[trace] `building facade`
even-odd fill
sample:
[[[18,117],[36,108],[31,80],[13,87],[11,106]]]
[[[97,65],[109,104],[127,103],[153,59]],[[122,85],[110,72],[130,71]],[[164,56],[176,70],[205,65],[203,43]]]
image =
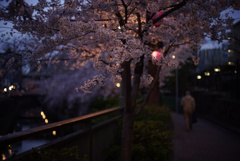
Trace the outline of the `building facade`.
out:
[[[22,57],[20,54],[10,53],[12,52],[8,52],[4,53],[0,53],[0,85],[1,93],[7,93],[8,91],[20,89],[22,84]]]

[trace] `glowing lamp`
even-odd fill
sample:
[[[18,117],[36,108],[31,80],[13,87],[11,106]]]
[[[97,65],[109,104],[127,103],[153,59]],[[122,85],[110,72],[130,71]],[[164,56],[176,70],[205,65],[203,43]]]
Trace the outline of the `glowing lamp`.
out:
[[[204,72],[205,77],[206,76],[210,76],[210,72]]]
[[[151,19],[151,20],[155,20],[156,19],[163,14],[162,11],[158,11],[157,13],[152,13],[151,16],[154,14],[154,15]],[[163,20],[164,19],[161,19],[155,23],[154,24],[155,27],[159,27],[161,24]]]
[[[11,145],[8,145],[8,152],[11,156],[12,154],[12,149]]]
[[[234,65],[234,63],[230,61],[229,60],[228,65]]]
[[[163,55],[162,54],[161,52],[157,51],[153,51],[152,53],[152,57],[153,61],[156,61],[161,59]]]
[[[116,86],[119,87],[122,85],[120,83],[116,83]]]
[[[7,159],[5,154],[2,154],[2,160],[6,160]]]
[[[48,119],[45,119],[45,123],[47,124],[49,122]]]
[[[42,118],[45,119],[46,119],[46,115],[42,115]]]
[[[56,131],[52,131],[52,133],[55,137],[56,134]]]
[[[228,49],[227,52],[231,53],[233,51],[230,49]]]
[[[214,68],[215,73],[216,72],[220,72],[222,70],[219,68]]]

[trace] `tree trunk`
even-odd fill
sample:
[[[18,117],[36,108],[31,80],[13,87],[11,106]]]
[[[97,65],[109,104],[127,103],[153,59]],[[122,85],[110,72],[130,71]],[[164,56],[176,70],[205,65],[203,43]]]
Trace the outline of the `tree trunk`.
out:
[[[122,77],[122,86],[121,84],[122,90],[122,105],[124,108],[123,121],[121,147],[121,161],[131,161],[131,154],[132,134],[133,130],[134,112],[134,108],[132,107],[132,103],[131,90],[132,92],[131,85],[131,77],[130,60],[129,62],[125,62],[122,64],[122,68],[125,70],[121,73]]]
[[[157,79],[157,81],[154,85],[154,87],[147,102],[148,105],[161,105],[162,103],[160,91],[159,84],[159,77],[155,78]],[[148,67],[148,73],[153,77],[155,77],[157,69],[158,68],[157,65],[153,64],[150,60],[149,62]]]

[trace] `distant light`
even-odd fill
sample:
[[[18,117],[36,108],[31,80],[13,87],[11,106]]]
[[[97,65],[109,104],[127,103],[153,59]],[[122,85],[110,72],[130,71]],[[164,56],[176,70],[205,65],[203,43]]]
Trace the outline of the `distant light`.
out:
[[[122,85],[120,83],[116,83],[116,86],[119,87]]]
[[[214,68],[215,73],[216,72],[220,72],[221,71],[220,68]]]
[[[118,29],[121,29],[121,26],[118,26]]]
[[[9,87],[10,92],[11,90],[16,89],[16,86],[12,85],[10,86]]]
[[[55,137],[56,134],[56,131],[52,131],[52,133]]]
[[[197,79],[200,79],[198,80],[202,79],[201,75],[197,75]]]
[[[2,160],[6,160],[7,159],[5,155],[6,154],[2,154]]]
[[[232,53],[232,50],[230,49],[228,49],[227,52]]]
[[[229,60],[228,65],[234,65],[234,63],[230,61]]]
[[[234,73],[237,74],[237,70],[235,70]]]
[[[47,124],[49,122],[48,119],[45,119],[45,123]]]
[[[46,116],[43,111],[41,111],[41,115],[43,119],[46,119]]]
[[[4,92],[7,92],[7,88],[4,88]]]
[[[174,55],[172,55],[171,58],[174,59],[177,57]]]
[[[8,145],[8,152],[11,156],[12,154],[12,149],[11,145]]]
[[[210,76],[210,72],[204,72],[205,77],[206,76]]]
[[[231,37],[226,38],[229,40],[231,40]]]
[[[75,15],[74,17],[73,15],[70,19],[71,21],[75,21],[76,19]]]

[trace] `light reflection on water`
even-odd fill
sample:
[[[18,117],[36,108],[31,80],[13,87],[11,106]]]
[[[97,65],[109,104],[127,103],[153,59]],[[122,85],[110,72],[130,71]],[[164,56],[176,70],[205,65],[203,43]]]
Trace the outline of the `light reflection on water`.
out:
[[[15,148],[18,154],[25,151],[30,150],[33,148],[35,148],[47,143],[51,140],[50,139],[42,138],[41,137],[37,138],[24,140],[23,139],[20,143],[16,144]],[[40,126],[44,124],[44,120],[46,120],[46,116],[44,112],[42,110],[41,113],[39,108],[36,113],[35,111],[35,116],[41,115],[42,117],[41,121],[39,123],[39,120],[31,121],[28,120],[28,121],[21,125],[21,131],[27,130],[32,128]]]
[[[20,142],[18,142],[14,144],[13,144],[7,148],[6,149],[4,153],[1,157],[2,157],[2,160],[6,160],[7,158],[13,154],[19,154],[26,151],[33,149],[31,148],[36,148],[49,142],[51,140],[49,139],[44,139],[38,138],[40,139],[35,138],[37,139],[30,139],[24,140]]]
[[[23,140],[19,146],[19,144],[13,145],[13,151],[16,151],[17,153],[21,153],[25,151],[30,150],[33,148],[39,147],[40,146],[49,142],[49,140],[45,139],[30,139],[28,140]]]
[[[30,150],[33,148],[35,148],[47,143],[51,140],[46,138],[40,137],[35,137],[37,138],[32,138],[20,141],[21,142],[17,142],[17,143],[12,145],[13,151],[14,153],[14,151],[18,153],[21,153],[25,151]],[[24,124],[26,125],[22,125],[22,128],[21,126],[22,131],[30,129],[34,127],[35,127],[39,126],[35,124],[36,125],[30,124],[32,125]]]
[[[36,148],[47,143],[51,141],[53,139],[51,139],[46,136],[39,136],[37,137],[31,138],[17,142],[12,144],[7,147],[6,148],[2,154],[0,160],[6,160],[8,158],[13,154],[19,154],[26,151],[30,150],[34,148]],[[19,124],[20,126],[18,127],[20,127],[18,131],[22,131],[26,130],[39,126],[43,125],[41,124],[39,124],[34,121],[27,121],[27,122]]]

